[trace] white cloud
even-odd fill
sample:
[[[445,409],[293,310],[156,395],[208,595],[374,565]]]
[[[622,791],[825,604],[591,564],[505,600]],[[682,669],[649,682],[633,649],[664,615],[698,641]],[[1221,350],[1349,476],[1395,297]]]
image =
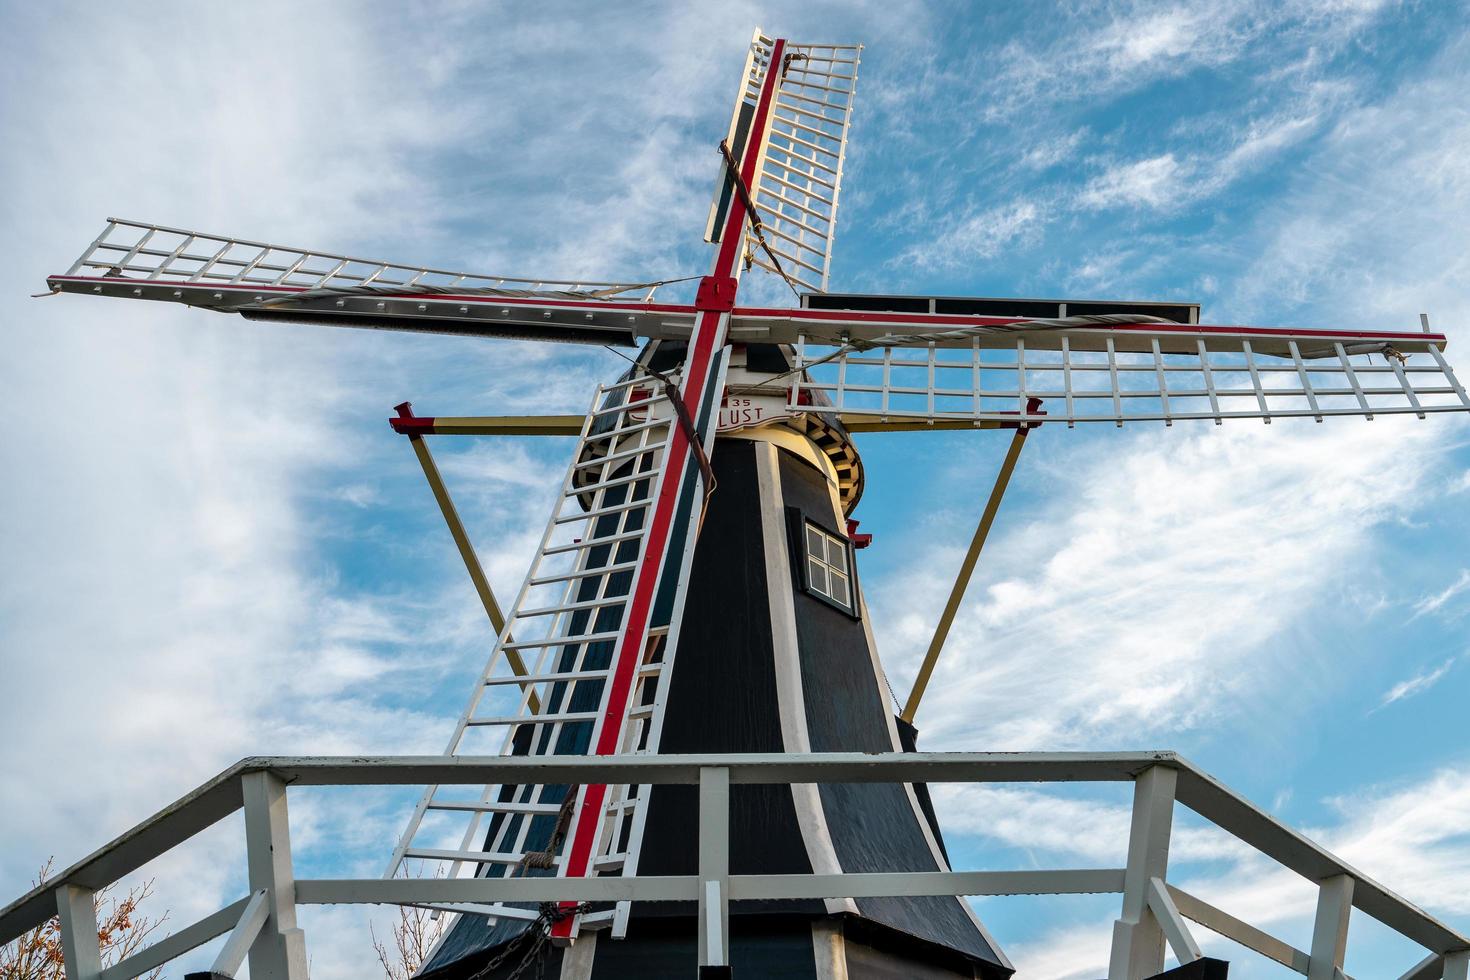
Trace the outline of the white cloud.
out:
[[[1130,818],[1130,807],[1080,798],[1068,798],[1049,791],[984,784],[937,784],[930,788],[945,834],[968,840],[980,839],[1036,853],[1075,856],[1099,867],[1120,866],[1125,862]],[[1177,827],[1171,841],[1171,857],[1177,861],[1240,859],[1250,854],[1250,848],[1212,827]]]
[[[1180,6],[1113,23],[1094,39],[1094,52],[1103,54],[1113,69],[1120,72],[1135,70],[1157,60],[1178,58],[1196,53],[1209,26],[1201,11]]]
[[[1075,450],[1058,461],[1071,487],[987,548],[985,580],[976,583],[955,624],[919,718],[930,747],[983,745],[1011,749],[1130,743],[1211,723],[1282,684],[1279,633],[1327,587],[1347,579],[1345,561],[1365,548],[1374,529],[1408,504],[1436,461],[1431,427],[1378,423],[1145,430],[1085,455]],[[895,684],[915,665],[948,583],[941,577],[959,561],[952,535],[926,536],[919,549],[931,556],[870,596]],[[973,487],[982,478],[965,463],[951,479]],[[973,519],[973,514],[944,512],[929,529]]]
[[[1439,592],[1434,594],[1425,596],[1414,604],[1415,617],[1439,613],[1449,603],[1457,597],[1470,589],[1470,569],[1461,569],[1456,580]]]
[[[1342,826],[1322,832],[1323,843],[1350,863],[1430,909],[1455,916],[1470,913],[1470,844],[1465,833],[1470,824],[1470,768],[1460,764],[1438,770],[1430,778],[1381,791],[1359,791],[1344,796],[1337,805],[1344,818]]]
[[[1109,245],[1101,251],[1082,257],[1066,276],[1067,288],[1075,293],[1105,295],[1126,288],[1119,285],[1119,278],[1128,278],[1135,274],[1142,263],[1137,252],[1125,246]]]
[[[1360,42],[1385,4],[1335,5],[1329,13],[1321,4],[1234,1],[1222,3],[1076,5],[1049,16],[1045,32],[1023,32],[999,49],[965,61],[941,60],[932,52],[915,52],[901,81],[879,81],[885,139],[911,142],[919,156],[947,162],[910,191],[930,204],[914,223],[928,240],[933,226],[960,226],[971,216],[987,219],[1015,197],[1047,202],[1047,223],[1055,230],[1074,228],[1073,212],[1136,210],[1143,221],[1216,200],[1243,178],[1261,174],[1290,151],[1320,137],[1346,109],[1374,93],[1357,68],[1336,59],[1347,44]],[[1093,110],[1152,86],[1167,106],[1173,84],[1204,86],[1197,111],[1167,109],[1159,118],[1129,108],[1106,125],[1078,125],[1078,107]],[[1055,186],[1037,191],[1038,173]],[[931,262],[920,271],[943,271]],[[983,186],[980,200],[967,199]]]
[[[1081,128],[1061,136],[1036,142],[1021,158],[1021,164],[1027,168],[1038,171],[1047,169],[1074,158],[1080,146],[1089,135],[1087,128]]]
[[[1470,824],[1470,771],[1460,765],[1432,773],[1415,782],[1393,788],[1359,792],[1336,802],[1339,821],[1307,831],[1309,836],[1365,874],[1437,915],[1464,915],[1470,908],[1470,846],[1464,831]],[[1176,827],[1171,855],[1170,882],[1243,920],[1303,947],[1310,928],[1316,895],[1311,883],[1213,828]],[[986,789],[1006,795],[983,802],[1018,806],[1017,816],[1034,824],[1010,840],[1009,821],[1002,820],[998,831],[972,820],[967,826],[959,812],[945,814],[945,825],[1032,848],[1041,866],[1057,866],[1066,860],[1119,861],[1126,847],[1129,808],[1061,798],[1045,793]],[[1097,975],[1106,968],[1112,919],[1068,923],[1006,950],[1026,980],[1066,980]],[[1239,955],[1213,934],[1198,926],[1191,930],[1207,954],[1232,958],[1232,972],[1253,977],[1266,962],[1243,950]],[[1351,948],[1347,971],[1354,972]]]
[[[1470,164],[1458,150],[1470,137],[1470,120],[1457,111],[1446,111],[1465,84],[1465,39],[1455,40],[1399,90],[1341,114],[1271,212],[1260,215],[1260,237],[1253,259],[1239,275],[1234,301],[1238,314],[1248,315],[1289,304],[1319,310],[1349,310],[1364,323],[1386,314],[1396,315],[1401,329],[1417,329],[1416,312],[1430,311],[1436,326],[1462,338],[1465,306],[1463,284],[1470,272],[1467,231],[1448,217],[1470,208]]]
[[[1160,213],[1203,202],[1224,192],[1240,179],[1258,171],[1283,152],[1306,141],[1320,130],[1323,117],[1329,113],[1327,86],[1318,86],[1305,98],[1265,118],[1250,120],[1236,127],[1225,127],[1224,135],[1216,137],[1223,147],[1180,157],[1170,152],[1130,162],[1114,163],[1085,184],[1076,195],[1077,206],[1090,210],[1115,209],[1145,209]]]
[[[1091,181],[1079,194],[1079,203],[1086,208],[1133,207],[1141,206],[1160,209],[1170,206],[1185,192],[1184,174],[1174,153],[1167,153],[1152,158],[1113,167]]]
[[[987,68],[978,105],[989,119],[1005,119],[1035,114],[1062,103],[1088,99],[1108,99],[1158,82],[1236,63],[1269,48],[1277,63],[1293,51],[1305,57],[1336,49],[1367,29],[1389,2],[1323,3],[1314,0],[1280,3],[1257,0],[1199,1],[1160,6],[1139,2],[1116,4],[1080,4],[1047,21],[1045,34],[1010,42]]]
[[[157,21],[122,10],[32,10],[10,17],[2,60],[34,83],[5,90],[5,125],[27,133],[27,151],[0,162],[6,184],[3,313],[14,352],[0,368],[9,396],[49,421],[12,432],[3,453],[6,573],[0,588],[5,778],[0,797],[6,815],[0,886],[9,902],[48,853],[65,865],[246,754],[438,751],[465,693],[464,664],[483,660],[485,634],[468,589],[438,599],[441,583],[462,578],[447,540],[440,542],[448,574],[398,588],[374,580],[401,558],[371,526],[387,514],[366,474],[377,477],[412,459],[382,423],[403,390],[444,390],[443,354],[431,365],[422,339],[262,325],[154,304],[106,303],[73,297],[29,300],[48,271],[60,271],[112,213],[258,237],[409,256],[444,212],[421,167],[458,132],[459,108],[415,77],[420,67],[383,48],[371,14],[279,6],[291,26],[258,43],[267,8],[188,9],[188,28],[166,39]],[[235,898],[243,876],[237,827],[159,862],[158,909],[171,908],[176,927]],[[317,977],[366,976],[372,951],[322,931],[312,938]],[[458,368],[496,385],[517,366],[492,362],[493,345],[462,345]],[[346,537],[363,547],[359,581],[342,582],[328,552]],[[367,848],[380,863],[395,830],[383,830]],[[360,811],[321,818],[358,827]],[[406,812],[400,804],[381,823],[397,825]],[[452,707],[439,703],[452,672]]]
[[[1033,478],[1050,503],[1012,516],[1012,531],[991,542],[977,579],[919,719],[927,747],[1040,747],[1150,744],[1229,740],[1227,752],[1282,725],[1280,713],[1321,697],[1314,603],[1342,588],[1373,600],[1358,604],[1370,614],[1384,606],[1372,587],[1375,539],[1410,515],[1448,528],[1442,497],[1455,492],[1463,460],[1454,457],[1464,426],[1443,418],[1435,428],[1338,428],[1141,434],[1089,456],[1073,450]],[[1256,167],[1280,147],[1324,131],[1283,196],[1253,214],[1256,231],[1195,248],[1196,256],[1260,255],[1237,274],[1212,271],[1230,322],[1286,322],[1305,313],[1307,325],[1401,323],[1423,308],[1455,333],[1450,354],[1464,344],[1465,213],[1464,121],[1452,94],[1464,88],[1464,44],[1453,43],[1404,88],[1330,120],[1296,112],[1246,138],[1238,162]],[[1470,784],[1460,763],[1410,786],[1345,790],[1341,820],[1310,834],[1370,875],[1443,916],[1463,916],[1470,887],[1470,850],[1464,838]],[[932,559],[872,588],[883,599],[877,615],[896,687],[927,636],[960,552],[945,545],[939,529],[973,522],[972,511],[945,509],[919,529]],[[1002,798],[1034,825],[1016,830],[997,805],[994,831],[958,806],[944,820],[1006,845],[1102,858],[1125,810],[1062,800],[1053,807],[1024,794]],[[1216,905],[1290,938],[1310,928],[1312,888],[1294,875],[1242,861],[1220,871],[1183,868],[1175,880]],[[1105,965],[1111,921],[1064,923],[1008,950],[1027,979],[1098,976]],[[1134,255],[1172,251],[1174,267],[1190,242],[1160,237],[1139,250],[1115,249],[1097,261],[1093,276],[1125,281]],[[931,490],[930,499],[951,500],[990,477],[994,458],[954,463],[954,475]],[[1452,575],[1460,560],[1451,538],[1445,551],[1415,554]],[[1354,648],[1333,650],[1332,672],[1351,677]],[[1403,698],[1445,675],[1437,668],[1404,683]]]
[[[327,493],[330,498],[340,500],[356,507],[363,508],[379,503],[381,499],[377,488],[370,483],[362,482],[355,482],[341,486]]]
[[[1284,114],[1268,120],[1252,122],[1221,162],[1216,180],[1220,184],[1227,183],[1246,168],[1302,140],[1316,128],[1320,118],[1315,111],[1302,114]]]
[[[931,239],[908,248],[898,257],[894,264],[909,265],[922,269],[951,269],[971,266],[976,260],[992,258],[1004,251],[1021,251],[1035,241],[1046,219],[1044,209],[1035,202],[1024,200],[1003,205],[978,213],[970,213],[949,221]]]
[[[1452,657],[1433,669],[1418,674],[1394,685],[1383,695],[1379,708],[1385,707],[1394,703],[1420,694],[1430,689],[1442,679],[1452,668],[1454,661]]]

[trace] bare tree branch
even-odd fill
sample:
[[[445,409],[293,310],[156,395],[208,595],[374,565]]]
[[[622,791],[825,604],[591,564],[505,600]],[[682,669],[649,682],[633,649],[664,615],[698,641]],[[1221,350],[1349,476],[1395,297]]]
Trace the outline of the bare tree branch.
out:
[[[98,941],[104,967],[113,965],[140,950],[148,938],[169,918],[167,910],[155,919],[143,914],[138,909],[152,895],[154,882],[150,879],[119,897],[112,894],[112,886],[99,890],[93,897],[95,914],[98,924]],[[0,948],[0,980],[66,980],[59,919],[53,916],[47,922]],[[50,877],[54,861],[49,858],[33,882],[39,886]],[[160,980],[162,967],[143,975],[144,980]]]
[[[424,964],[447,925],[449,917],[441,915],[436,918],[431,910],[408,906],[398,906],[398,920],[392,928],[392,949],[385,945],[376,935],[370,922],[369,926],[374,950],[383,969],[386,980],[412,980]],[[442,877],[443,871],[439,868],[434,876]],[[1,974],[0,980],[9,980]]]

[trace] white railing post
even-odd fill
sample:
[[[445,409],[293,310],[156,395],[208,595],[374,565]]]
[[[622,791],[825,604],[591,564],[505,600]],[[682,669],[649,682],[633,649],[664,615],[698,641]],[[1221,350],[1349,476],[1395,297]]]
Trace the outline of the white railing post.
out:
[[[1470,980],[1470,950],[1445,954],[1442,974],[1443,980]]]
[[[249,967],[252,980],[307,980],[308,965],[303,932],[296,925],[295,891],[289,835],[286,786],[278,777],[268,771],[245,773],[242,780],[249,885],[252,891],[265,891],[269,916],[249,949]]]
[[[1335,980],[1341,973],[1344,961],[1354,884],[1352,876],[1341,874],[1322,880],[1319,884],[1319,893],[1312,939],[1307,980]]]
[[[729,956],[728,909],[729,845],[729,769],[722,767],[701,767],[699,789],[698,875],[699,879],[698,950],[701,977],[728,975]]]
[[[1151,879],[1167,880],[1167,866],[1177,774],[1173,768],[1156,765],[1145,770],[1136,777],[1127,862],[1125,871],[1122,914],[1114,926],[1108,980],[1143,980],[1163,971],[1165,935],[1157,918],[1149,907],[1148,896]]]
[[[69,980],[95,980],[102,968],[94,894],[91,889],[69,884],[56,889],[56,898],[66,975]]]

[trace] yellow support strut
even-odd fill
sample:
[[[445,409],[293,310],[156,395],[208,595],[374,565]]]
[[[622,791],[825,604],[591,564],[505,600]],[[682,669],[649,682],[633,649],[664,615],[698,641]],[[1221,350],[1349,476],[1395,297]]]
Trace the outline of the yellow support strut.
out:
[[[497,637],[505,628],[504,615],[493,592],[428,447],[421,435],[409,434],[409,439],[473,584]],[[518,650],[508,648],[505,652],[510,667],[516,676],[524,677],[530,674]],[[401,418],[412,418],[411,404],[405,402],[395,408]],[[532,688],[529,697],[529,707],[533,713],[539,712],[539,699]],[[530,684],[525,684],[522,690],[535,687]]]
[[[976,530],[909,696],[901,714],[902,720],[912,724],[977,562],[979,556],[995,518],[1028,433],[1035,425],[1022,422],[1016,430]],[[1035,409],[1028,407],[1028,413],[1034,414]]]

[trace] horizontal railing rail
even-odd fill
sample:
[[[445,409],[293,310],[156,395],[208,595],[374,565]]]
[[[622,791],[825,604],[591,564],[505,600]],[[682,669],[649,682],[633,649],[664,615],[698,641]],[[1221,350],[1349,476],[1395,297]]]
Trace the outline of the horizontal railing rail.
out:
[[[1167,752],[1116,753],[959,753],[651,756],[559,759],[494,757],[266,757],[245,759],[0,911],[0,945],[59,915],[69,976],[75,980],[122,980],[139,975],[229,932],[211,970],[232,977],[249,954],[252,978],[294,980],[305,977],[305,939],[295,924],[296,906],[319,904],[395,904],[475,908],[502,902],[589,901],[697,901],[701,965],[724,965],[728,960],[728,906],[730,901],[936,895],[958,896],[1122,893],[1122,913],[1114,926],[1110,980],[1140,980],[1162,970],[1165,941],[1181,963],[1201,957],[1187,919],[1314,979],[1342,976],[1349,911],[1356,908],[1424,947],[1427,953],[1401,980],[1470,980],[1470,940],[1279,822],[1178,755]],[[558,783],[678,784],[699,786],[699,868],[695,875],[574,878],[294,879],[286,808],[287,786],[512,785],[530,781]],[[972,783],[1015,782],[1133,782],[1134,799],[1126,868],[779,875],[730,874],[728,866],[729,786],[855,782]],[[242,808],[245,814],[249,895],[104,970],[97,947],[91,896]],[[1176,887],[1166,876],[1174,804],[1182,805],[1320,888],[1310,951],[1300,950]]]

